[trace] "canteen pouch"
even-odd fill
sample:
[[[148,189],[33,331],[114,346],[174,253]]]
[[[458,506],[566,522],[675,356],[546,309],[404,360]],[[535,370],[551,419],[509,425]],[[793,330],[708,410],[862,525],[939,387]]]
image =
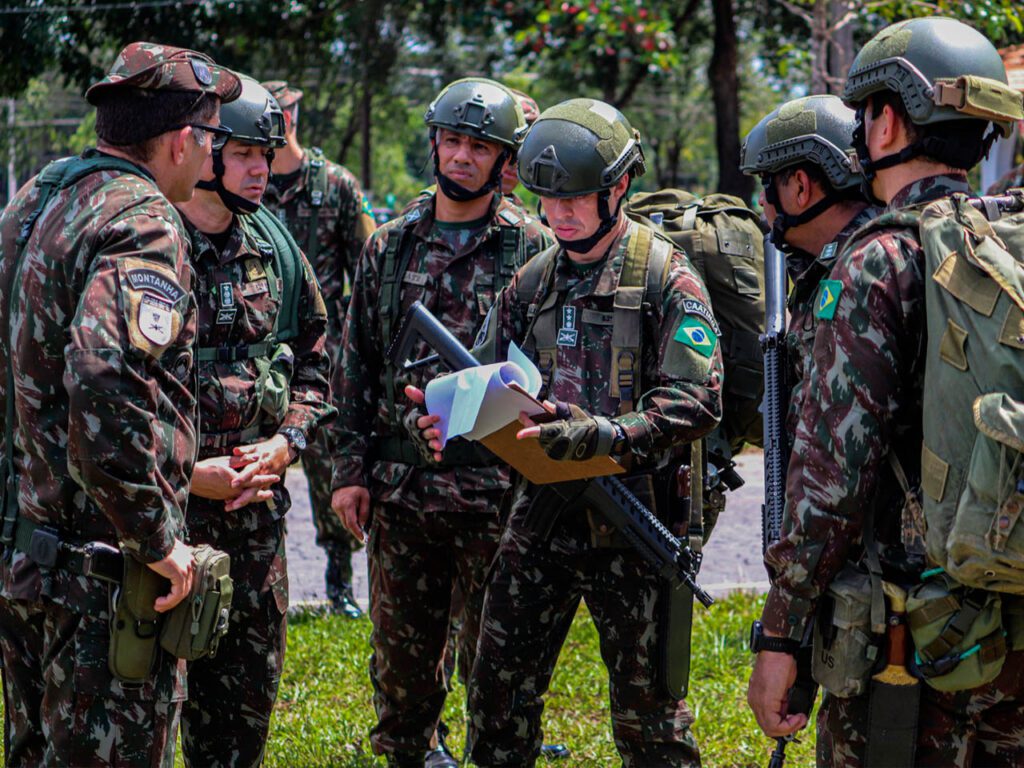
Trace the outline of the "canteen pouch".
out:
[[[190,595],[166,615],[160,635],[160,644],[164,650],[175,657],[189,661],[215,655],[220,641],[228,629],[233,590],[233,583],[229,574],[230,556],[207,545],[200,545],[193,550],[194,562],[193,586]]]
[[[866,691],[869,679],[878,657],[880,638],[871,632],[871,586],[869,574],[861,572],[852,566],[846,566],[829,586],[820,602],[814,622],[812,672],[813,679],[831,694],[841,698],[855,697]]]
[[[964,587],[942,572],[909,590],[907,600],[907,618],[915,651],[911,672],[937,690],[949,692],[969,690],[990,682],[999,675],[1006,658],[1007,646],[1002,619],[1002,598],[998,593]]]
[[[111,625],[108,664],[111,673],[123,683],[143,683],[150,676],[156,655],[160,622],[160,615],[153,607],[157,598],[167,593],[169,586],[169,581],[129,555],[125,555],[123,580],[121,585],[115,589],[112,600]]]

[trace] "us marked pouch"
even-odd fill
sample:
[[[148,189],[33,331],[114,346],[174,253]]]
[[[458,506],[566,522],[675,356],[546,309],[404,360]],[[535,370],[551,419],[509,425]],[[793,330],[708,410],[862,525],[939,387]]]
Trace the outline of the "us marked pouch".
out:
[[[112,596],[111,627],[108,662],[110,672],[123,683],[143,683],[150,676],[157,650],[160,614],[152,608],[156,599],[167,592],[169,581],[129,555],[124,555],[124,578],[121,585],[115,589]]]
[[[160,637],[160,644],[165,651],[178,658],[188,661],[215,655],[221,638],[225,635],[228,629],[231,603],[233,595],[233,582],[229,574],[230,566],[230,556],[207,545],[200,545],[193,550],[194,562],[193,585],[190,595],[166,615]]]
[[[1007,646],[1002,617],[1002,598],[999,593],[965,587],[937,569],[925,574],[925,580],[907,593],[907,619],[915,651],[912,672],[936,690],[951,692],[973,689],[990,682],[998,676],[1006,659]]]
[[[830,585],[819,603],[813,630],[813,646],[812,675],[814,680],[831,694],[841,698],[853,697],[865,692],[879,654],[880,637],[871,631],[871,605],[872,593],[870,576],[851,565],[847,565]]]

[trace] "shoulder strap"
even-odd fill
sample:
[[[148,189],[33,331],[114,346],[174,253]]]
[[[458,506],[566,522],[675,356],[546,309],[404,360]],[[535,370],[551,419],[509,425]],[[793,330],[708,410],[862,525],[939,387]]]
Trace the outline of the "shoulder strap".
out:
[[[297,337],[299,332],[299,306],[301,302],[302,284],[305,276],[301,256],[301,250],[283,223],[274,216],[266,207],[261,206],[255,214],[245,218],[246,222],[251,224],[255,233],[273,247],[274,255],[273,263],[277,278],[281,279],[280,294],[280,308],[275,324],[274,336],[276,342],[285,342]]]
[[[307,169],[305,181],[305,192],[312,211],[307,235],[306,256],[313,264],[319,252],[318,223],[321,209],[325,202],[328,189],[326,163],[323,151],[319,147],[314,147],[309,150],[309,163]]]
[[[516,295],[518,303],[527,305],[527,327],[524,339],[523,352],[535,357],[542,379],[542,395],[546,395],[557,364],[557,320],[552,312],[544,312],[557,302],[558,296],[550,288],[556,265],[559,246],[554,244],[528,261],[519,273]]]
[[[7,346],[5,420],[4,443],[5,460],[0,470],[3,474],[3,522],[0,528],[0,546],[8,547],[13,543],[18,516],[17,481],[14,460],[15,398],[15,385],[13,369],[13,345],[10,333],[10,317],[13,305],[13,297],[21,294],[22,270],[26,245],[42,212],[49,204],[56,193],[76,183],[90,174],[103,171],[116,171],[142,176],[145,172],[129,161],[102,154],[97,154],[86,157],[71,157],[52,162],[41,171],[34,184],[40,191],[36,206],[22,223],[15,245],[16,258],[7,289],[7,303],[2,320],[2,336]]]
[[[382,341],[385,345],[389,344],[401,306],[401,284],[412,254],[412,239],[403,221],[400,225],[389,231],[386,245],[380,289],[379,313],[381,321]],[[395,380],[397,369],[392,361],[386,360],[385,387],[389,420],[392,428],[397,428],[398,424],[395,396]]]

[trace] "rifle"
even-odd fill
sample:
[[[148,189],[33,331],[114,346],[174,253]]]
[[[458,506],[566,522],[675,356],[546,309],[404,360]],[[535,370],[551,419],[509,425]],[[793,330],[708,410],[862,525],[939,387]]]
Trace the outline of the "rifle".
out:
[[[764,431],[764,478],[765,500],[762,506],[762,546],[764,552],[780,538],[785,504],[785,486],[790,448],[790,443],[784,426],[789,404],[789,393],[785,373],[787,369],[785,340],[787,292],[787,274],[784,256],[775,247],[769,234],[764,240],[766,308],[766,330],[762,338],[765,384],[763,409]],[[797,677],[788,694],[788,709],[790,714],[798,713],[809,714],[818,690],[811,675],[812,652],[810,632],[808,630],[796,655]],[[793,736],[777,738],[768,768],[783,768],[786,746]]]
[[[617,478],[610,476],[545,485],[565,503],[581,502],[600,511],[634,549],[674,588],[685,586],[706,608],[711,606],[715,600],[695,582],[701,558],[669,531],[639,499]],[[435,351],[440,362],[454,372],[479,365],[477,360],[446,327],[417,300],[409,308],[387,354],[396,366],[406,370],[422,366],[424,361],[408,361],[413,348],[421,340]]]

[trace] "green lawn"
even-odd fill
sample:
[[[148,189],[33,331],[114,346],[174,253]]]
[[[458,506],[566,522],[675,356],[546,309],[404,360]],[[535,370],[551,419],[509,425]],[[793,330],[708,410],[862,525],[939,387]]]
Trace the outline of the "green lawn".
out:
[[[266,766],[313,768],[319,766],[351,767],[384,765],[370,753],[367,734],[374,720],[366,668],[370,624],[366,619],[354,622],[342,618],[305,615],[291,619],[284,678],[273,722]],[[689,703],[698,716],[695,731],[703,752],[705,767],[766,766],[773,743],[761,735],[745,703],[746,683],[750,673],[751,658],[747,648],[748,627],[761,606],[762,597],[736,595],[720,601],[707,613],[698,607],[694,633],[694,655]],[[607,705],[607,683],[599,657],[596,633],[585,610],[581,610],[562,652],[545,709],[545,732],[570,746],[574,759],[554,765],[569,766],[617,766],[611,735]],[[444,718],[453,730],[451,741],[458,752],[464,741],[463,713],[464,689],[460,684],[449,698]],[[803,743],[789,745],[787,767],[813,766],[813,737],[808,733]]]

